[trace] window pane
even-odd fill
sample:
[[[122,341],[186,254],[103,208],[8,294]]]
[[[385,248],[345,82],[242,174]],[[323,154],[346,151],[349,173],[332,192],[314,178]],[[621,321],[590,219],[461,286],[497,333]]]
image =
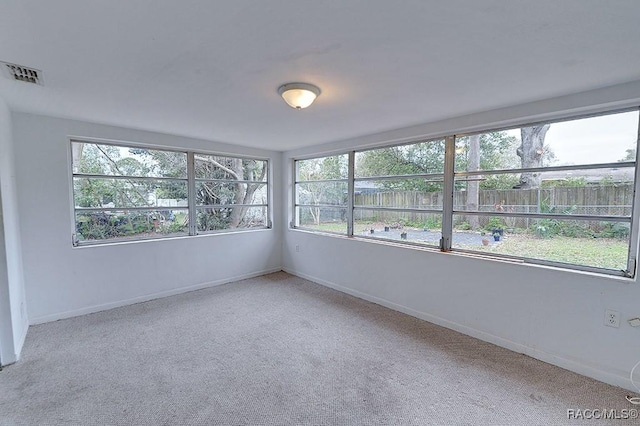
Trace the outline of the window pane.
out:
[[[263,206],[259,207],[247,207],[237,206],[239,207],[219,208],[198,208],[196,213],[197,217],[197,228],[200,232],[220,230],[255,228],[267,227],[267,207]]]
[[[534,219],[499,216],[483,217],[471,215],[454,215],[454,225],[456,229],[453,235],[453,248],[508,255],[519,257],[567,263],[571,264],[618,270],[626,270],[630,230],[629,223],[621,222],[588,221],[565,219]],[[473,220],[477,220],[479,226],[473,229]]]
[[[304,228],[316,230],[322,232],[330,232],[346,234],[347,230],[346,214],[347,208],[331,207],[310,207],[296,206],[297,226]]]
[[[267,161],[263,160],[245,159],[230,157],[200,154],[194,154],[195,176],[198,179],[215,179],[254,181],[267,182]]]
[[[180,236],[188,234],[188,214],[186,209],[173,209],[150,211],[126,211],[76,212],[75,218],[76,226],[76,236],[79,241],[120,240],[161,237]]]
[[[407,208],[415,208],[441,210],[442,208],[443,185],[442,180],[428,179],[412,179],[392,179],[377,181],[357,181],[355,186],[356,190],[354,202],[355,206],[380,207]],[[366,183],[368,187],[359,187],[358,183]]]
[[[346,205],[348,188],[347,182],[318,182],[316,183],[302,183],[296,184],[297,204],[310,204],[315,205],[319,204],[338,205]]]
[[[151,207],[187,207],[187,181],[160,181],[125,179],[95,178],[85,178],[73,177],[75,208],[85,207],[102,208]]]
[[[400,241],[407,241],[429,245],[438,246],[441,238],[442,215],[433,213],[402,212],[383,210],[376,210],[354,209],[354,235],[361,236],[370,236],[374,237]]]
[[[455,180],[454,210],[476,211],[506,213],[539,213],[593,215],[616,215],[630,217],[632,208],[634,189],[634,169],[630,167],[616,168],[562,171],[537,173],[541,181],[541,187],[532,189],[513,189],[510,185],[518,182],[518,174],[471,176]]]
[[[310,181],[319,180],[346,179],[348,176],[348,154],[296,161],[296,181]]]
[[[144,177],[167,177],[186,178],[186,153],[129,147],[81,142],[72,141],[73,173]]]
[[[466,171],[529,168],[555,166],[596,164],[623,161],[635,161],[635,154],[638,135],[638,111],[628,112],[561,122],[457,138],[456,143],[455,171]],[[529,182],[529,176],[525,175],[523,182]]]
[[[355,178],[362,177],[390,176],[399,175],[426,174],[444,173],[444,159],[445,145],[444,140],[438,140],[411,144],[359,152],[355,153]]]
[[[196,182],[196,205],[219,205],[242,204],[267,204],[267,185],[262,183],[249,184],[240,182],[234,183],[214,181],[208,182]]]

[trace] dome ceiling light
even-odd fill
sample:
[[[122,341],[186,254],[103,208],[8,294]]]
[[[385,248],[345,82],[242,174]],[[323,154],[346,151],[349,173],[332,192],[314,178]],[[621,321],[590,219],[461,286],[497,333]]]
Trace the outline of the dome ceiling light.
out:
[[[320,89],[314,85],[303,83],[289,83],[283,85],[278,88],[278,92],[289,106],[298,110],[306,108],[311,105],[320,93]]]

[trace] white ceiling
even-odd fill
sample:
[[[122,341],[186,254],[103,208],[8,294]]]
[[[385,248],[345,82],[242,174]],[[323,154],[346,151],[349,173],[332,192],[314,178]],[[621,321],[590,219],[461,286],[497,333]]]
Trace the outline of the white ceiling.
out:
[[[84,120],[278,150],[287,150],[543,99],[640,79],[640,1],[636,0],[273,0],[202,0],[140,0],[118,1],[84,0],[2,0],[0,15],[0,60],[37,68],[44,72],[44,87],[30,85],[0,77],[0,96],[15,110]],[[275,92],[282,83],[299,81],[315,84],[323,91],[313,106],[300,112],[289,108]]]

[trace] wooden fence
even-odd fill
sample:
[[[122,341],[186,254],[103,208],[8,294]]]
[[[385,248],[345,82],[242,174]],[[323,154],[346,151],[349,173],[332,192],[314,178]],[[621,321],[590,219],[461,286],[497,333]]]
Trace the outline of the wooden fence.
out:
[[[611,215],[630,216],[633,197],[633,184],[622,185],[600,185],[577,187],[560,187],[533,189],[479,190],[478,210],[483,212],[512,213],[565,213],[595,215]],[[397,191],[383,191],[375,193],[355,194],[355,206],[430,209],[442,209],[443,196],[441,192]],[[424,213],[360,210],[356,209],[355,220],[395,221],[402,220],[413,222],[424,222],[429,215]],[[454,210],[466,210],[467,191],[454,191]],[[505,218],[509,227],[529,227],[531,220],[526,218]],[[466,221],[463,215],[455,216],[455,223]],[[480,217],[481,226],[487,222],[488,218]]]

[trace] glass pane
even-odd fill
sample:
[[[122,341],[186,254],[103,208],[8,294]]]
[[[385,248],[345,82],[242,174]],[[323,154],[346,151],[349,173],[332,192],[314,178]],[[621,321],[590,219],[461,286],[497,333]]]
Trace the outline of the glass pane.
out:
[[[333,156],[303,160],[296,161],[296,181],[312,181],[317,180],[346,179],[348,176],[348,154]]]
[[[411,144],[359,152],[355,153],[355,177],[362,177],[391,176],[398,175],[427,174],[444,173],[444,159],[445,145],[444,140],[438,140]]]
[[[359,181],[355,183],[355,196],[354,205],[358,206],[377,207],[413,208],[432,209],[442,210],[442,194],[443,184],[441,180],[430,180],[414,178],[415,179],[395,179],[376,181]],[[358,184],[366,183],[364,187]]]
[[[475,176],[457,179],[455,184],[454,205],[455,210],[507,213],[539,213],[593,215],[615,215],[629,217],[631,214],[634,190],[634,167],[613,168],[536,173],[541,181],[541,187],[533,189],[514,189],[511,185],[518,182],[518,174]]]
[[[83,178],[73,177],[75,207],[121,208],[132,207],[187,207],[187,181],[158,181],[127,179],[93,178]]]
[[[125,211],[76,212],[75,218],[76,226],[76,234],[78,241],[90,241],[121,240],[159,237],[182,236],[188,234],[188,214],[186,209],[173,209],[150,211]]]
[[[329,232],[346,234],[347,230],[346,214],[347,208],[329,207],[306,207],[296,206],[297,226],[304,228],[316,230],[322,232]]]
[[[197,228],[200,232],[220,230],[255,228],[267,227],[267,207],[263,206],[259,207],[239,207],[219,208],[198,208],[196,213],[197,217]]]
[[[635,161],[635,157],[638,134],[638,111],[628,112],[548,124],[457,138],[456,143],[455,171],[466,171],[530,168],[571,165],[581,165],[627,161]],[[535,179],[524,179],[522,185],[537,186]],[[526,174],[523,178],[532,178]]]
[[[196,205],[220,205],[243,204],[267,204],[267,183],[260,183],[250,184],[241,182],[237,183],[211,181],[209,182],[196,182]]]
[[[186,153],[109,145],[81,142],[72,142],[72,151],[73,173],[144,177],[168,177],[187,178],[187,168]]]
[[[429,245],[438,246],[441,238],[442,214],[407,212],[401,212],[382,210],[372,210],[354,209],[354,235],[359,236],[368,236],[399,241],[407,241]]]
[[[465,249],[489,253],[493,253],[609,269],[626,270],[630,230],[629,223],[620,222],[588,221],[565,219],[542,219],[512,218],[501,216],[482,217],[471,215],[454,215],[453,248]]]
[[[230,157],[201,154],[194,154],[195,176],[198,179],[215,179],[254,181],[267,182],[267,161],[263,160],[245,159]]]
[[[318,204],[339,205],[347,205],[347,198],[348,186],[347,182],[319,182],[317,183],[300,183],[296,185],[297,204],[309,204],[314,205]]]

